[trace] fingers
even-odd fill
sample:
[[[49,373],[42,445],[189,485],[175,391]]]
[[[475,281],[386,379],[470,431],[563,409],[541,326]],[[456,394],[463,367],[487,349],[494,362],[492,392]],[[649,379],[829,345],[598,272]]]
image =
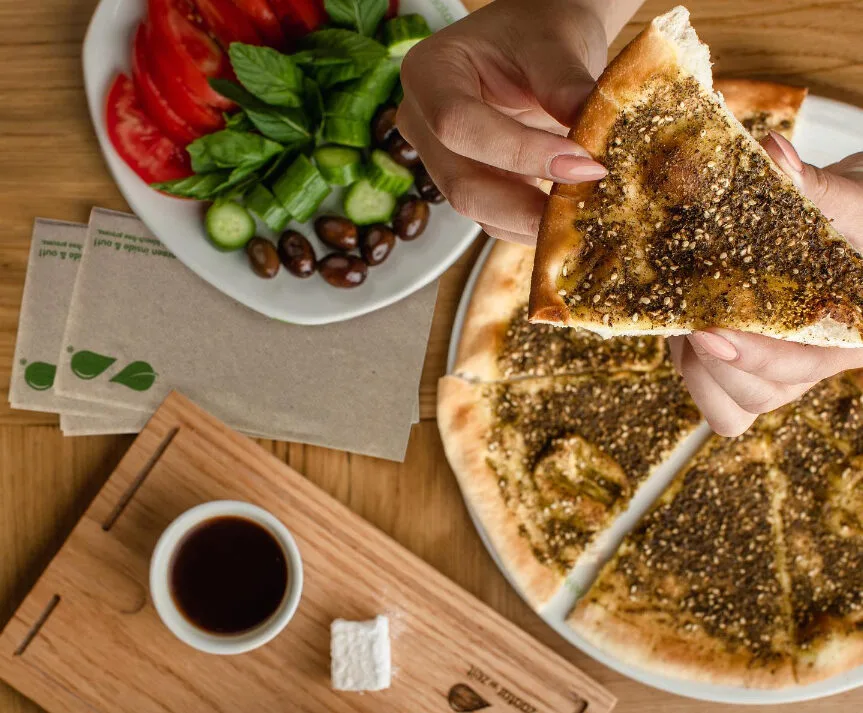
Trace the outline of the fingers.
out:
[[[592,160],[584,149],[564,136],[528,126],[490,106],[482,96],[482,82],[468,57],[458,64],[438,46],[427,49],[419,44],[404,60],[401,76],[406,96],[410,97],[416,122],[422,120],[430,134],[449,151],[480,163],[513,173],[571,183],[598,179],[607,174],[604,167]],[[430,164],[421,147],[417,147],[426,164]],[[452,50],[459,54],[458,45],[452,45]],[[400,116],[399,127],[404,119]]]
[[[761,335],[725,329],[713,329],[708,332],[695,332],[689,339],[706,359],[722,363],[726,367],[776,384],[793,385],[815,382],[849,369],[863,367],[863,349],[813,346],[775,339]]]
[[[693,400],[712,428],[717,434],[728,437],[738,436],[746,431],[756,419],[757,415],[746,411],[735,402],[715,380],[702,363],[694,351],[690,342],[682,337],[680,344],[680,371]]]
[[[683,348],[687,338],[683,336],[673,336],[667,338],[668,346],[671,359],[675,369],[678,375],[682,375],[681,361]]]
[[[726,361],[717,357],[702,345],[705,333],[697,333],[689,336],[689,341],[700,363],[722,390],[743,410],[752,414],[761,414],[770,412],[797,398],[810,388],[813,382],[800,382],[788,384],[771,381],[735,368]],[[707,337],[714,336],[708,333]]]
[[[526,244],[533,244],[538,231],[546,197],[535,185],[494,170],[456,154],[439,143],[416,112],[412,103],[406,98],[399,110],[399,128],[403,135],[423,156],[427,170],[436,184],[455,210],[487,226],[490,234]]]
[[[769,155],[807,197],[830,219],[837,230],[859,249],[863,248],[863,152],[852,155],[825,169],[820,169],[803,162],[789,141],[774,131],[761,143]]]

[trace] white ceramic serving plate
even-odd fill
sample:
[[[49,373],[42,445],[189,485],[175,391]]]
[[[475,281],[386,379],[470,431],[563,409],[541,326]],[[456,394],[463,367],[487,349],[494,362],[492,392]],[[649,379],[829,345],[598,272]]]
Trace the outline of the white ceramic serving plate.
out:
[[[424,235],[412,243],[400,242],[386,263],[371,269],[365,284],[353,289],[333,288],[316,275],[303,281],[282,270],[274,280],[264,280],[253,275],[244,252],[224,253],[214,249],[207,239],[203,227],[203,204],[165,196],[149,188],[122,160],[111,145],[106,132],[104,105],[110,83],[118,71],[129,72],[132,34],[146,13],[146,0],[101,0],[91,20],[83,48],[84,83],[91,117],[106,162],[128,204],[154,234],[188,267],[220,290],[249,307],[270,317],[298,324],[324,324],[352,318],[389,305],[407,296],[434,280],[450,266],[477,236],[480,230],[476,223],[458,214],[448,204],[432,205],[430,223]],[[403,13],[421,12],[435,31],[464,16],[467,12],[458,0],[402,0],[401,7]],[[302,226],[290,224],[311,238],[319,258],[329,252],[317,240],[309,224]],[[335,192],[322,207],[322,211],[337,209],[341,200]]]
[[[624,536],[631,530],[673,477],[710,434],[706,424],[702,424],[640,489],[627,510],[586,552],[567,579],[567,586],[538,613],[543,620],[566,640],[597,660],[622,674],[648,685],[680,695],[702,700],[741,704],[767,704],[796,702],[829,696],[863,685],[863,666],[815,684],[776,690],[760,690],[707,684],[662,676],[625,663],[587,642],[567,626],[565,619],[580,595],[587,591],[600,566],[613,555]],[[823,166],[863,149],[863,109],[811,95],[805,100],[796,130],[794,142],[804,160],[815,165]],[[479,256],[464,290],[454,324],[448,355],[447,372],[452,373],[466,312],[475,283],[494,241],[490,241]],[[497,555],[479,520],[468,504],[474,523],[487,549],[512,586],[518,588]]]

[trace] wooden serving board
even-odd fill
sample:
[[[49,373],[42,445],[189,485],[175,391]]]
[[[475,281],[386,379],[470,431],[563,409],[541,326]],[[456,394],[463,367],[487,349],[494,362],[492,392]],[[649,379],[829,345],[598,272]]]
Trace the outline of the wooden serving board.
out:
[[[272,713],[305,711],[312,713],[415,713],[480,710],[518,713],[603,713],[612,709],[616,700],[609,692],[249,440],[237,434],[178,394],[170,395],[133,445],[0,636],[0,676],[52,713]],[[176,516],[199,503],[220,499],[238,499],[264,506],[286,524],[297,541],[304,563],[304,590],[299,609],[285,631],[266,647],[241,656],[221,657],[199,653],[174,638],[158,619],[147,592],[149,557],[161,533]],[[366,619],[382,613],[390,617],[394,674],[392,688],[375,694],[336,693],[330,689],[329,628],[333,618]]]

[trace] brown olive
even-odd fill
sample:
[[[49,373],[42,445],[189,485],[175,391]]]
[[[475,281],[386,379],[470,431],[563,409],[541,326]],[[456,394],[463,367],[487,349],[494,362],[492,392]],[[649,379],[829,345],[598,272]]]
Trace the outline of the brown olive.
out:
[[[388,143],[387,150],[392,159],[397,163],[405,167],[410,168],[416,167],[420,164],[421,160],[416,149],[412,146],[399,134],[394,134]]]
[[[278,243],[278,252],[280,260],[287,270],[296,277],[303,278],[310,277],[316,270],[316,260],[314,251],[308,239],[297,231],[289,230],[282,234]]]
[[[423,233],[428,223],[430,211],[428,202],[412,196],[410,196],[400,202],[393,218],[393,227],[397,236],[403,240],[409,241],[417,238]]]
[[[342,288],[350,288],[358,286],[364,282],[368,273],[368,267],[362,259],[356,256],[339,253],[331,253],[322,259],[318,266],[319,271],[323,278],[331,285]]]
[[[420,197],[429,202],[437,204],[443,202],[445,198],[432,179],[424,167],[420,166],[415,173],[415,185]]]
[[[385,261],[392,251],[396,241],[396,237],[392,229],[385,225],[381,224],[374,224],[365,229],[361,237],[360,244],[360,251],[363,258],[368,265],[373,266],[378,265]]]
[[[372,132],[375,144],[380,147],[385,147],[392,137],[399,133],[396,124],[396,119],[397,107],[389,105],[381,108],[376,115],[372,123]]]
[[[359,238],[357,226],[347,218],[340,216],[320,216],[315,220],[314,227],[316,233],[321,240],[329,246],[340,250],[349,251],[354,249],[358,246]]]
[[[246,243],[245,250],[252,270],[260,277],[267,279],[273,278],[278,273],[280,265],[278,254],[275,247],[269,240],[258,237],[254,237]]]

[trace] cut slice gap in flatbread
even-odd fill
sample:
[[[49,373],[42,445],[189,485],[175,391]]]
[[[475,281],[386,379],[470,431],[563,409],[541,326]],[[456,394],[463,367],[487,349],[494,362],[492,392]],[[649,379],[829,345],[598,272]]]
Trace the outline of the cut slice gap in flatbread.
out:
[[[593,332],[532,323],[528,321],[527,309],[534,252],[534,248],[503,241],[495,241],[472,292],[461,333],[454,374],[470,380],[489,382],[536,376],[573,375],[590,372],[647,371],[658,367],[664,360],[666,349],[661,337],[641,336],[604,340]]]
[[[645,374],[619,374],[527,379],[497,384],[477,384],[449,375],[439,382],[438,421],[445,451],[470,508],[476,514],[498,556],[527,601],[538,610],[563,586],[566,575],[587,546],[627,505],[636,490],[700,421],[700,415],[674,372],[658,371]]]
[[[770,464],[768,447],[761,435],[747,435],[737,439],[713,438],[680,474],[603,569],[588,594],[577,603],[567,621],[578,634],[617,659],[658,675],[716,684],[777,689],[794,684],[792,626],[781,567],[783,562],[776,517],[781,490]]]
[[[807,88],[767,81],[739,78],[716,78],[713,87],[722,97],[727,108],[751,135],[756,141],[760,141],[767,136],[770,131],[774,131],[792,140],[798,113],[808,92]]]
[[[688,12],[682,7],[654,20],[608,67],[584,105],[570,135],[608,168],[609,174],[600,181],[572,186],[556,185],[548,200],[539,236],[530,297],[530,317],[532,321],[586,328],[605,336],[633,334],[683,334],[699,328],[726,327],[817,345],[860,346],[863,342],[863,259],[781,172],[712,91],[708,51],[688,24]]]

